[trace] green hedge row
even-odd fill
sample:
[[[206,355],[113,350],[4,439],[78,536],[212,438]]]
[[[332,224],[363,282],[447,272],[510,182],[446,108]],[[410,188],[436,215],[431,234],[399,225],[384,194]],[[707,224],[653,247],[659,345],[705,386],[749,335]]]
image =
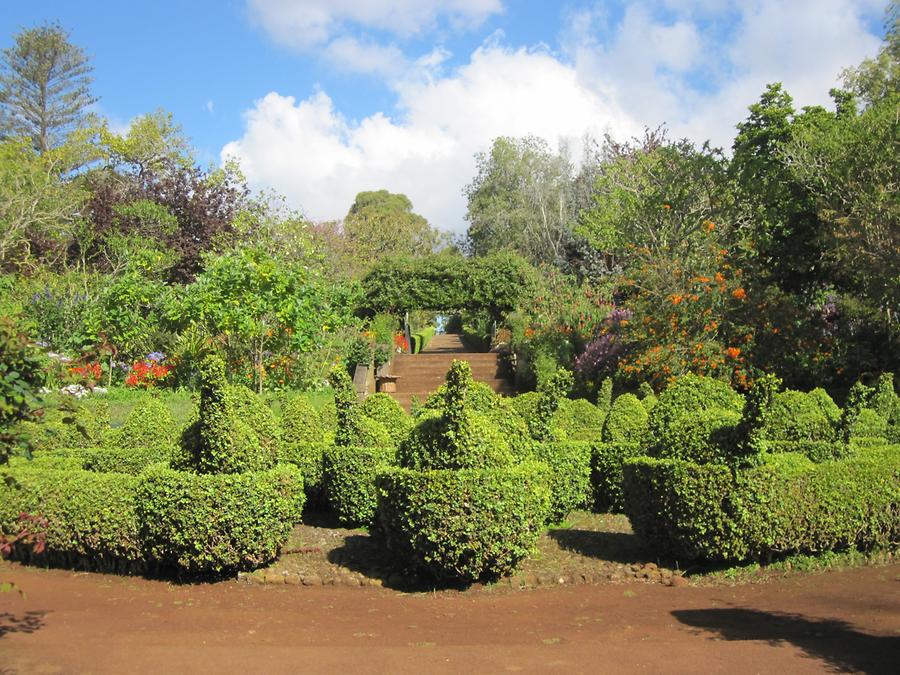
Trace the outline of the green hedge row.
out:
[[[81,468],[90,471],[104,473],[138,474],[150,465],[160,463],[168,464],[175,456],[176,448],[172,446],[153,445],[145,447],[119,448],[102,448],[85,451]]]
[[[410,350],[411,354],[417,354],[425,349],[435,334],[435,327],[431,326],[428,326],[417,333],[411,334],[410,339],[411,339]]]
[[[402,468],[391,468],[379,474],[376,480],[379,522],[384,532],[388,548],[402,560],[440,580],[469,582],[499,577],[512,571],[520,560],[530,553],[549,514],[551,499],[546,466],[540,463],[524,463],[509,467],[477,469],[419,471]]]
[[[198,474],[176,471],[155,465],[143,473],[137,486],[137,512],[142,542],[148,558],[164,567],[172,567],[192,575],[217,575],[255,568],[274,559],[287,538],[294,523],[299,521],[304,501],[302,477],[294,466],[280,465],[268,471],[234,474]]]
[[[323,480],[328,502],[342,523],[348,526],[367,526],[372,523],[376,513],[377,503],[375,481],[377,472],[396,463],[396,451],[392,448],[367,448],[332,446],[325,449],[323,465]]]
[[[549,485],[551,493],[551,505],[549,515],[549,521],[554,523],[562,521],[574,510],[586,506],[590,500],[591,492],[591,444],[586,442],[552,442],[535,444],[534,459],[545,464],[549,471]]]
[[[256,567],[273,559],[299,516],[304,501],[300,474],[294,467],[280,466],[267,472],[236,474],[201,474],[178,472],[162,466],[152,466],[139,475],[43,468],[39,462],[32,466],[20,461],[0,472],[0,534],[17,534],[19,513],[40,515],[48,521],[45,531],[46,551],[38,559],[63,566],[133,573],[162,568],[195,575],[221,574]],[[16,556],[26,560],[35,558],[27,545],[15,549]]]
[[[632,442],[593,443],[591,455],[591,480],[593,509],[600,513],[622,513],[624,509],[624,497],[622,488],[623,478],[623,468],[625,461],[642,454],[640,444]]]
[[[282,447],[279,458],[280,462],[290,464],[298,467],[304,480],[304,487],[307,500],[318,505],[325,504],[325,493],[323,479],[323,459],[325,450],[334,444],[319,442],[317,443],[300,443],[286,444]]]
[[[765,456],[762,465],[735,471],[722,464],[700,464],[674,459],[635,458],[626,462],[624,486],[626,512],[636,533],[659,550],[679,558],[730,561],[767,558],[773,555],[797,552],[814,553],[851,547],[862,549],[895,545],[900,541],[900,445],[858,451],[850,458],[814,464],[805,456],[791,453]]]

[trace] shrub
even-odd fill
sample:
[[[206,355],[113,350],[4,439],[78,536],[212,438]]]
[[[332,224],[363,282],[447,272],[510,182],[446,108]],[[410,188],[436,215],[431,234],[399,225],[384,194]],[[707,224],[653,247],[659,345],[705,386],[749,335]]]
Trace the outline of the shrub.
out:
[[[380,447],[372,448],[332,446],[325,450],[323,460],[323,473],[325,490],[328,501],[342,523],[349,526],[370,525],[375,517],[377,502],[375,478],[378,471],[395,463],[396,455],[395,449]]]
[[[778,393],[774,397],[770,408],[766,414],[766,421],[761,433],[763,438],[774,441],[821,441],[830,442],[838,440],[841,411],[824,390],[817,389],[809,393],[790,390]]]
[[[887,421],[891,416],[897,403],[897,396],[894,389],[894,373],[883,373],[879,378],[871,397],[870,404],[871,408]]]
[[[200,473],[236,473],[248,471],[263,471],[273,467],[280,449],[280,433],[274,415],[258,396],[245,387],[225,384],[224,363],[216,356],[210,356],[203,360],[201,371],[201,396],[198,420],[184,431],[181,442],[185,452],[189,455],[192,468]]]
[[[190,575],[217,575],[255,568],[274,559],[300,516],[304,499],[301,476],[294,466],[280,465],[268,471],[227,474],[193,474],[156,466],[148,468],[139,478],[137,489],[137,511],[143,545],[148,558],[158,564]]]
[[[509,405],[523,420],[527,421],[535,416],[538,402],[540,397],[539,393],[535,391],[523,393],[509,399]]]
[[[547,441],[556,440],[553,425],[553,418],[559,407],[560,403],[567,395],[573,385],[572,373],[564,369],[558,369],[541,387],[539,396],[533,416],[526,421],[532,438],[538,441]]]
[[[34,465],[29,467],[20,466],[0,472],[0,534],[14,534],[18,533],[18,520],[21,513],[41,516],[47,524],[34,533],[44,537],[46,549],[42,555],[36,557],[27,546],[14,552],[17,558],[80,568],[114,572],[134,572],[143,570],[144,566],[135,497],[137,477],[119,474],[103,474],[77,470],[60,470]],[[14,477],[14,482],[6,481],[6,477]]]
[[[145,468],[153,464],[162,463],[167,464],[172,460],[174,452],[174,446],[151,445],[146,447],[136,448],[103,448],[86,451],[81,467],[88,471],[103,473],[139,474]]]
[[[514,451],[507,436],[484,414],[466,412],[462,420],[451,428],[451,422],[441,415],[434,413],[420,417],[419,421],[399,447],[398,458],[401,465],[416,469],[456,469],[506,465],[512,462],[515,456],[522,457],[522,453]]]
[[[286,445],[317,443],[325,441],[325,432],[323,423],[319,414],[306,397],[299,395],[290,399],[284,406],[282,410],[281,420],[282,442]]]
[[[336,366],[330,373],[329,380],[334,392],[336,420],[335,443],[342,446],[352,446],[359,444],[360,430],[360,421],[361,417],[359,410],[358,397],[351,380],[345,369]]]
[[[549,472],[549,485],[551,493],[551,502],[549,516],[550,522],[561,522],[574,510],[585,506],[590,499],[591,453],[591,445],[586,442],[569,441],[563,442],[539,443],[535,445],[534,458],[547,465]]]
[[[602,432],[605,419],[601,411],[586,399],[562,399],[553,419],[553,427],[560,432],[567,441],[599,441],[602,436]]]
[[[887,439],[888,433],[888,424],[886,419],[880,415],[872,408],[861,408],[850,427],[850,439],[867,438],[872,438]]]
[[[600,512],[621,513],[624,508],[624,499],[622,487],[623,479],[623,466],[625,461],[642,453],[639,443],[625,442],[605,442],[592,445],[591,462],[591,481],[594,511]]]
[[[291,464],[298,467],[303,478],[306,497],[308,502],[319,505],[324,504],[325,500],[325,490],[323,480],[323,459],[325,450],[331,444],[318,442],[320,443],[303,443],[283,444],[279,462]]]
[[[115,442],[118,447],[132,449],[149,447],[170,449],[177,441],[178,430],[173,417],[165,404],[156,397],[152,396],[145,396],[130,413],[115,438]]]
[[[642,439],[646,430],[649,416],[646,410],[639,399],[632,394],[623,394],[615,399],[605,421],[602,437],[604,442],[621,443],[636,443]]]
[[[852,547],[863,549],[893,545],[900,535],[900,519],[896,516],[900,495],[900,449],[895,446],[858,452],[857,456],[815,465],[806,457],[795,454],[771,455],[760,465],[734,472],[722,464],[697,464],[681,460],[638,458],[626,461],[624,486],[626,511],[636,533],[661,551],[682,558],[733,561],[797,552],[815,553]]]
[[[388,445],[396,447],[409,432],[413,423],[411,418],[397,401],[388,394],[376,393],[367,397],[360,406],[360,411],[363,416],[380,424],[387,432],[390,438]]]
[[[73,471],[81,470],[85,460],[81,453],[91,453],[91,450],[78,449],[77,453],[70,453],[60,454],[56,452],[45,452],[34,454],[31,458],[27,458],[18,456],[10,458],[8,464],[11,469],[43,469]]]
[[[805,440],[801,441],[762,441],[759,448],[765,452],[773,454],[792,453],[805,456],[814,463],[818,463],[841,458],[849,454],[849,446],[841,441],[816,441]]]
[[[662,393],[649,415],[647,430],[646,451],[649,456],[679,458],[700,462],[716,461],[732,457],[738,447],[737,426],[741,420],[743,408],[743,397],[732,390],[728,384],[714,379],[689,374],[679,378]]]
[[[525,463],[511,467],[482,469],[419,471],[394,467],[378,475],[377,486],[379,522],[384,530],[388,549],[407,563],[441,581],[473,582],[482,579],[493,579],[510,573],[519,561],[531,551],[549,512],[551,501],[546,468],[542,464]]]

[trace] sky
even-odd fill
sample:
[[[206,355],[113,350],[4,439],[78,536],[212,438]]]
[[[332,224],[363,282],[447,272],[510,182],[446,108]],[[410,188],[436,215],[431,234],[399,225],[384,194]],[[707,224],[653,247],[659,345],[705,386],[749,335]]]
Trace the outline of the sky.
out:
[[[554,148],[565,143],[576,162],[584,135],[625,139],[665,122],[671,135],[729,148],[738,124],[769,82],[783,82],[798,106],[830,104],[828,90],[839,83],[840,70],[878,52],[887,0],[627,0],[557,2],[550,0],[161,0],[146,2],[46,0],[29,2],[6,0],[0,16],[0,48],[8,47],[19,29],[57,21],[93,60],[97,111],[122,131],[134,117],[160,108],[173,113],[196,148],[198,162],[212,166],[235,157],[254,188],[275,190],[313,221],[343,218],[359,191],[382,189],[405,193],[431,224],[454,233],[466,230],[464,188],[476,174],[475,153],[487,151],[496,136],[540,135]]]

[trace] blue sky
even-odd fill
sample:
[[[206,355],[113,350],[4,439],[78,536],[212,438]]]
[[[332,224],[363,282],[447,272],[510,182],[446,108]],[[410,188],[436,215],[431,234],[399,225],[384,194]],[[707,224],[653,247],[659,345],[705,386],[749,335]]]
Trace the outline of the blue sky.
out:
[[[384,188],[407,193],[418,210],[443,229],[462,230],[465,205],[461,191],[474,174],[474,153],[485,150],[494,136],[536,134],[553,146],[565,142],[576,160],[584,133],[626,136],[666,121],[673,133],[728,146],[737,123],[768,81],[784,81],[799,105],[825,103],[841,69],[877,52],[886,0],[643,0],[608,2],[528,2],[513,0],[240,0],[136,3],[55,1],[6,3],[0,23],[0,45],[7,47],[17,29],[56,20],[93,59],[100,112],[121,129],[135,116],[159,108],[171,111],[191,138],[203,163],[218,163],[226,155],[238,157],[254,186],[274,188],[315,220],[344,216],[357,190]]]

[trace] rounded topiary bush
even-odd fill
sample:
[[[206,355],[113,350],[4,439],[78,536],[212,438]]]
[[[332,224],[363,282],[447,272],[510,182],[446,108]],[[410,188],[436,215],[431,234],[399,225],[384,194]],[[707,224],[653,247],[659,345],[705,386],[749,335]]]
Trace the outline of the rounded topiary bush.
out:
[[[323,457],[323,482],[328,502],[338,517],[342,524],[349,526],[367,526],[371,524],[376,514],[377,501],[375,479],[378,472],[396,463],[396,453],[393,448],[377,447],[367,448],[361,447],[331,446],[325,449]]]
[[[604,424],[602,438],[604,442],[617,443],[636,443],[641,441],[646,431],[649,418],[648,412],[641,402],[635,395],[627,393],[615,398]]]
[[[322,420],[318,412],[305,396],[299,395],[288,400],[282,409],[281,424],[282,442],[286,445],[315,443],[324,442],[326,436]]]
[[[887,439],[888,435],[888,421],[872,408],[862,408],[857,415],[850,428],[850,439],[871,438]]]
[[[701,463],[729,459],[738,448],[737,428],[742,418],[744,399],[726,383],[715,379],[688,374],[677,379],[660,396],[649,414],[645,444],[645,450],[649,456],[679,458]]]
[[[219,575],[252,569],[273,560],[283,546],[294,523],[299,521],[304,501],[302,478],[294,466],[280,465],[268,471],[225,474],[200,474],[176,471],[160,466],[151,467],[139,476],[136,494],[136,510],[140,527],[140,537],[147,557],[158,565],[193,575]]]
[[[467,391],[472,382],[469,366],[464,362],[455,362],[448,373],[442,408],[425,412],[398,451],[399,468],[389,469],[377,475],[378,520],[390,550],[408,565],[422,570],[439,580],[468,582],[505,575],[531,550],[548,515],[550,506],[549,472],[545,464],[532,462],[514,463],[515,454],[506,437],[488,415],[471,411],[467,406]]]
[[[566,399],[561,400],[552,421],[553,427],[560,432],[567,441],[601,441],[605,417],[603,412],[596,406],[586,399]]]
[[[360,406],[362,416],[378,423],[387,431],[391,440],[390,445],[397,446],[409,432],[413,424],[413,420],[396,400],[386,393],[376,393],[367,397]]]
[[[536,414],[538,402],[540,399],[540,393],[534,391],[523,393],[509,399],[509,404],[523,420],[527,421],[534,418]]]
[[[172,448],[178,441],[178,429],[173,417],[167,406],[155,396],[146,396],[132,410],[116,436],[115,441],[117,447],[132,449],[150,447]]]
[[[818,389],[808,393],[792,390],[776,393],[766,414],[765,424],[761,432],[762,438],[773,441],[817,441],[832,442],[838,440],[840,431],[841,411],[824,390]]]

